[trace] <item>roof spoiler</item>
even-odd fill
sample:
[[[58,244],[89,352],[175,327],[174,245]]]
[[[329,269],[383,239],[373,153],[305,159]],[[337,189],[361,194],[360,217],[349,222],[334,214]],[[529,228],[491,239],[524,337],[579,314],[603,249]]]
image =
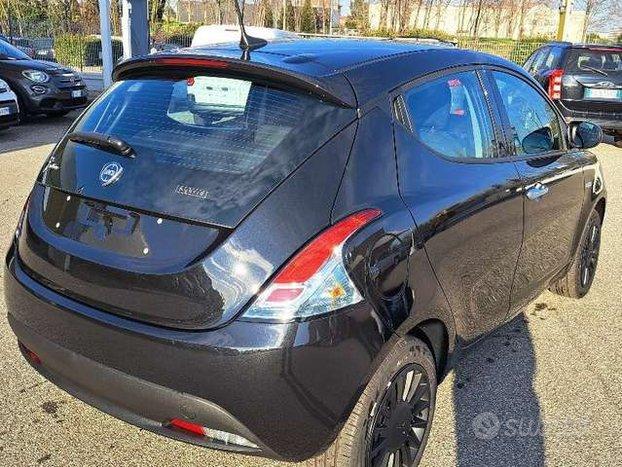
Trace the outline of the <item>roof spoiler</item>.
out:
[[[203,70],[208,69],[216,74],[227,76],[245,77],[270,83],[279,84],[313,94],[323,100],[342,107],[355,108],[356,104],[353,96],[346,96],[339,92],[328,83],[312,77],[285,69],[274,67],[259,63],[227,57],[184,54],[159,54],[129,59],[118,64],[113,71],[113,77],[114,81],[147,75],[166,68]]]

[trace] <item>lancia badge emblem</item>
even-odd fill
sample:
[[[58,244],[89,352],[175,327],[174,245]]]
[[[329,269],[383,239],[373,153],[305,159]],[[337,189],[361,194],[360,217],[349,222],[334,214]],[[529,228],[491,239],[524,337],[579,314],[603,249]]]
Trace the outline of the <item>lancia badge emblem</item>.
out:
[[[123,168],[120,164],[115,162],[111,162],[104,165],[101,170],[99,178],[103,187],[111,185],[119,180],[123,172]]]

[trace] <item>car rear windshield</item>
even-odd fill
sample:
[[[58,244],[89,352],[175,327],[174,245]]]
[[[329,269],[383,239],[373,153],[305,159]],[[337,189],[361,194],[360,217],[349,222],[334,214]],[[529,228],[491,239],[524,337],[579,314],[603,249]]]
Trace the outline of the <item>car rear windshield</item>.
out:
[[[597,74],[601,74],[618,73],[622,72],[622,49],[574,49],[570,55],[568,63],[569,71]]]
[[[60,169],[44,171],[44,182],[69,192],[76,191],[87,196],[137,208],[219,225],[234,226],[279,183],[317,149],[354,119],[354,111],[328,104],[311,95],[236,78],[204,75],[187,76],[182,79],[144,78],[118,82],[81,117],[72,131],[114,136],[128,144],[134,152],[134,157],[127,157],[78,141],[67,140],[58,147],[54,155],[54,165]]]

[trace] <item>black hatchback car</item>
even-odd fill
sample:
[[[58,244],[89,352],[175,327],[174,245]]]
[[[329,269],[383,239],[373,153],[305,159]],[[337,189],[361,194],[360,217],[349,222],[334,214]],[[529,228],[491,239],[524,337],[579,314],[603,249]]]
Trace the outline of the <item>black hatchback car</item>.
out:
[[[23,52],[7,42],[0,40],[0,78],[9,84],[18,97],[21,116],[23,120],[27,115],[43,114],[50,116],[62,116],[72,110],[86,107],[88,96],[87,87],[79,74],[72,70],[47,61],[34,60]]]
[[[607,133],[611,133],[622,145],[622,45],[618,46],[582,44],[576,44],[565,42],[554,42],[546,45],[536,50],[524,64],[525,69],[541,84],[558,107],[568,122],[588,120],[595,122]]]
[[[6,259],[5,292],[10,324],[26,359],[47,378],[75,396],[115,416],[156,433],[199,445],[295,461],[313,458],[316,465],[416,465],[421,458],[433,418],[436,388],[459,352],[512,317],[546,288],[577,299],[589,291],[596,269],[607,196],[599,163],[586,149],[600,142],[600,128],[590,123],[567,125],[542,88],[521,68],[500,58],[452,48],[374,41],[305,40],[270,44],[241,59],[237,46],[188,50],[126,61],[115,68],[115,84],[80,116],[49,156],[28,199]]]

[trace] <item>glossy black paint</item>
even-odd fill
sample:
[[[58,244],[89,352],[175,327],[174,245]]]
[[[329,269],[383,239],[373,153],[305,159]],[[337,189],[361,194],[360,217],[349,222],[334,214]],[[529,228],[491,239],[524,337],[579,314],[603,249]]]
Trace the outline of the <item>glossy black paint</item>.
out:
[[[231,229],[164,216],[136,209],[36,185],[31,196],[19,234],[8,253],[4,277],[7,306],[14,331],[32,351],[44,353],[54,345],[91,361],[90,371],[105,367],[172,391],[166,399],[176,401],[181,393],[220,407],[232,416],[226,421],[205,412],[197,421],[209,427],[225,427],[259,444],[261,455],[299,461],[326,449],[335,438],[374,371],[401,335],[413,334],[431,345],[441,377],[459,350],[501,324],[567,268],[589,214],[596,208],[604,214],[606,193],[598,162],[589,152],[564,147],[556,153],[518,159],[510,150],[509,131],[485,71],[491,67],[520,75],[536,86],[523,70],[503,60],[477,53],[437,47],[360,41],[307,41],[299,43],[273,44],[251,53],[252,62],[320,80],[328,86],[337,82],[350,86],[358,106],[356,119],[308,159]],[[282,265],[320,231],[350,214],[366,208],[380,208],[384,214],[353,235],[346,243],[343,262],[365,301],[326,316],[282,324],[245,320],[243,310]],[[405,90],[434,74],[451,73],[458,68],[478,71],[490,97],[490,118],[495,122],[496,159],[459,161],[446,159],[420,142],[395,110]],[[128,409],[134,416],[124,416],[109,402],[113,395],[90,389],[89,401],[102,409],[162,434],[169,434],[150,409],[136,402]],[[534,182],[548,185],[550,196],[536,203],[524,195]],[[238,49],[211,49],[203,51],[206,57],[235,57]],[[169,417],[187,417],[183,407]],[[158,252],[145,260],[144,247]]]
[[[347,417],[366,381],[368,371],[378,353],[386,343],[391,332],[384,329],[374,310],[367,302],[320,319],[297,323],[270,324],[236,321],[217,330],[202,332],[178,331],[142,324],[83,305],[43,287],[20,270],[18,260],[12,258],[5,273],[5,292],[11,318],[27,328],[36,337],[28,340],[27,345],[33,352],[41,352],[49,341],[98,363],[143,380],[217,404],[225,409],[279,457],[296,461],[311,456],[321,447],[327,447]],[[153,422],[161,424],[181,414],[177,411]],[[199,420],[210,427],[212,420]],[[15,325],[14,330],[22,337]]]

